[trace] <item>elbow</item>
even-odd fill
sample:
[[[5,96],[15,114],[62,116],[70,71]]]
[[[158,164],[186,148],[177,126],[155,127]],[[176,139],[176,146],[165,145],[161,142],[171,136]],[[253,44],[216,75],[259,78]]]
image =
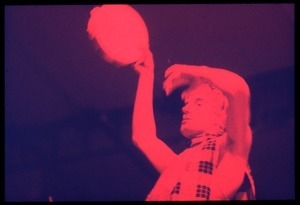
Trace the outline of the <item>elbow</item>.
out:
[[[133,144],[137,147],[141,147],[143,142],[144,143],[145,143],[145,139],[140,136],[142,135],[132,135],[132,138],[131,139]]]
[[[137,135],[132,135],[131,139],[133,144],[138,147],[139,143],[139,139],[138,141],[139,137],[138,139]]]
[[[132,138],[131,139],[133,144],[137,147],[141,149],[147,147],[158,139],[156,136],[157,135],[144,135],[140,134],[142,135],[132,135]]]

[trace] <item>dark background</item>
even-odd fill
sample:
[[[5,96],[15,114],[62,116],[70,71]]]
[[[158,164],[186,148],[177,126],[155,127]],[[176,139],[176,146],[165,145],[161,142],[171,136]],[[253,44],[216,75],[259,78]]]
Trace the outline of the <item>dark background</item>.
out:
[[[47,201],[49,195],[53,196],[54,201],[138,201],[143,200],[154,184],[158,175],[142,154],[130,141],[131,131],[131,115],[137,81],[137,74],[129,67],[117,68],[102,60],[89,39],[86,30],[90,10],[97,5],[86,5],[46,6],[5,6],[5,166],[5,201]],[[250,162],[255,180],[258,200],[295,199],[294,94],[294,4],[219,4],[144,5],[131,5],[141,14],[148,28],[151,48],[155,61],[155,81],[154,104],[158,135],[177,152],[181,151],[185,143],[179,131],[181,101],[178,90],[169,97],[165,97],[162,88],[164,70],[173,63],[182,63],[224,68],[234,71],[245,78],[249,85],[252,93],[251,99],[253,140]]]

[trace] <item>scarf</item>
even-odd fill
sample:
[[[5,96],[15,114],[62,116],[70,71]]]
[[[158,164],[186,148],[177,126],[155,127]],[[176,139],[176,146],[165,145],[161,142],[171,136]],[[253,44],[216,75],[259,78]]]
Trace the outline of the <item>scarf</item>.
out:
[[[145,201],[187,201],[210,200],[215,200],[217,194],[218,196],[218,200],[229,200],[226,196],[218,194],[212,186],[212,181],[214,174],[214,170],[217,168],[220,154],[220,150],[224,147],[225,140],[225,136],[220,137],[212,136],[202,136],[181,153],[178,156],[175,161],[171,162],[169,166],[163,171],[152,189],[148,195]],[[255,199],[255,192],[253,180],[250,171],[249,166],[245,171],[245,176],[244,181],[240,188],[232,199],[235,200],[240,200]]]

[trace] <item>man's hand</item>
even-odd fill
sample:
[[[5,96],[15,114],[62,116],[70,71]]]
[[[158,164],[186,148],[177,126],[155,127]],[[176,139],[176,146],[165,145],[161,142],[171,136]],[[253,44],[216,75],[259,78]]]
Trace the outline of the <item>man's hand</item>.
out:
[[[141,75],[145,73],[152,74],[153,74],[154,70],[154,62],[152,52],[149,50],[148,50],[143,57],[138,60],[133,66],[135,71],[139,73]]]
[[[249,88],[247,84],[243,78],[235,73],[225,69],[208,67],[209,66],[200,66],[180,64],[174,64],[168,68],[165,72],[165,80],[163,84],[163,88],[168,96],[171,93],[177,88],[186,85],[190,85],[194,83],[202,83],[206,82],[214,84],[217,87],[228,94],[234,95],[238,92],[243,92],[249,95]]]
[[[189,85],[195,82],[206,82],[210,80],[200,76],[199,70],[201,66],[195,66],[180,64],[175,64],[171,66],[165,71],[165,80],[163,84],[163,88],[165,91],[166,95],[170,95],[175,89],[185,85]]]

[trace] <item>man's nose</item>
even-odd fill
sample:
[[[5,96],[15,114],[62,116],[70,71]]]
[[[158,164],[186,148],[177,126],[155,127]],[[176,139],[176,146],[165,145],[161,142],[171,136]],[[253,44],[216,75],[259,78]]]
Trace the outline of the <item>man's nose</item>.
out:
[[[186,108],[188,108],[188,104],[184,105],[182,108],[182,112],[183,114],[187,114],[188,113],[188,109]]]

